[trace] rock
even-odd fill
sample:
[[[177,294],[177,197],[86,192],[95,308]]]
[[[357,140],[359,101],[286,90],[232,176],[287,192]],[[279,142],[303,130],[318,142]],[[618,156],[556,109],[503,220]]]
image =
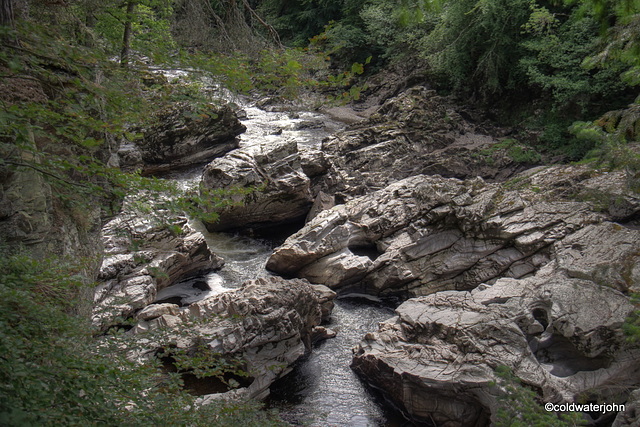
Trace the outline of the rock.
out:
[[[146,321],[160,317],[166,314],[176,316],[180,315],[180,309],[178,305],[174,304],[166,303],[161,304],[153,304],[146,307],[136,314],[136,319]]]
[[[286,112],[291,110],[291,106],[286,104],[284,98],[277,96],[272,97],[265,97],[260,99],[256,101],[255,106],[260,109],[267,112]]]
[[[180,326],[180,330],[190,330],[186,336],[176,330],[168,332],[175,335],[175,345],[188,351],[202,347],[216,355],[228,358],[237,358],[247,363],[245,369],[251,376],[248,387],[229,393],[255,399],[264,399],[269,393],[270,383],[292,371],[292,364],[302,356],[323,329],[317,329],[322,320],[324,304],[336,296],[324,287],[313,287],[306,281],[297,279],[287,280],[275,276],[248,281],[241,288],[213,296],[190,305],[181,314],[178,320],[166,314],[156,319],[161,321],[154,325],[149,323],[149,329]],[[221,396],[204,396],[204,403]],[[143,332],[145,328],[138,328],[137,333]],[[331,334],[325,330],[327,338]]]
[[[202,179],[203,195],[208,191],[222,189],[231,191],[232,204],[216,209],[219,216],[217,222],[205,224],[209,231],[217,231],[250,227],[261,227],[293,222],[304,219],[312,204],[312,199],[309,187],[310,181],[301,168],[300,157],[295,140],[282,143],[262,145],[256,150],[250,148],[236,150],[208,164],[204,170]],[[232,191],[237,187],[248,191]]]
[[[314,218],[321,212],[330,209],[335,206],[335,197],[331,195],[327,194],[322,191],[320,191],[316,196],[313,204],[304,222],[309,222]]]
[[[274,251],[267,264],[267,268],[279,274],[306,278],[314,283],[322,283],[334,289],[347,289],[379,296],[394,294],[414,296],[445,290],[464,290],[501,277],[521,277],[533,273],[550,260],[554,242],[590,224],[598,223],[603,218],[589,210],[589,204],[576,202],[548,202],[527,200],[515,191],[508,191],[497,184],[488,184],[480,178],[464,181],[436,176],[415,176],[393,183],[384,189],[321,212]]]
[[[504,180],[539,160],[540,156],[516,140],[493,136],[499,132],[495,129],[486,129],[464,118],[448,100],[423,87],[414,87],[388,100],[369,118],[350,127],[323,142],[322,149],[330,158],[337,168],[346,174],[347,192],[351,195],[362,195],[382,188],[395,181],[419,174],[439,175],[464,179],[480,176],[486,179]]]
[[[134,141],[136,147],[131,147],[131,143],[124,141],[119,151],[124,160],[120,162],[124,168],[131,169],[139,167],[138,158],[142,159],[142,171],[144,175],[156,174],[207,162],[228,152],[238,147],[238,141],[235,137],[246,130],[230,107],[226,105],[218,106],[212,104],[207,106],[202,110],[197,110],[189,103],[177,103],[157,113],[153,124],[140,131],[143,139]]]
[[[300,163],[302,170],[310,179],[324,174],[331,166],[328,160],[322,151],[313,149],[307,149],[300,152]]]
[[[631,393],[628,399],[625,404],[625,410],[620,412],[615,419],[611,427],[632,427],[640,425],[640,388]]]
[[[168,309],[171,305],[148,307],[156,298],[157,292],[190,277],[222,267],[224,261],[210,251],[202,234],[194,230],[189,226],[185,217],[173,217],[173,225],[181,229],[177,235],[175,230],[157,223],[152,219],[144,219],[125,212],[105,225],[103,232],[105,255],[98,277],[100,285],[95,289],[93,323],[100,328],[106,328],[118,318],[125,318],[133,315],[135,311],[145,309],[137,316],[145,320],[160,316],[164,314],[176,315],[175,310]]]
[[[612,287],[625,293],[640,291],[640,265],[638,257],[640,253],[640,233],[636,230],[629,229],[614,223],[606,222],[599,225],[590,225],[566,237],[555,244],[556,261],[558,268],[567,273],[567,276],[592,281],[598,285]]]
[[[336,297],[336,293],[327,287],[323,285],[311,285],[314,290],[317,294],[318,299],[321,309],[322,318],[322,322],[328,322],[334,307],[334,301]]]
[[[326,328],[322,326],[318,326],[313,329],[311,341],[312,343],[316,343],[328,339],[337,337],[337,332],[331,329]]]
[[[499,389],[492,386],[497,379],[495,368],[505,364],[526,385],[539,392],[542,402],[563,403],[584,399],[610,402],[622,389],[636,385],[640,379],[640,350],[628,345],[621,327],[626,318],[634,309],[625,296],[615,290],[584,279],[572,278],[554,264],[550,264],[532,277],[521,279],[501,279],[491,286],[483,285],[470,292],[448,291],[408,300],[396,309],[396,317],[380,324],[378,332],[368,333],[354,351],[353,369],[415,420],[434,422],[439,426],[484,426],[497,413]]]
[[[57,263],[70,266],[73,270],[74,279],[81,279],[86,286],[76,288],[73,292],[78,302],[73,305],[73,312],[86,318],[91,314],[92,291],[91,286],[95,279],[102,259],[102,247],[100,232],[104,213],[101,208],[109,203],[99,194],[88,194],[81,191],[87,188],[87,181],[70,182],[62,191],[66,198],[62,200],[59,193],[53,190],[47,178],[36,169],[19,167],[10,169],[0,164],[0,239],[3,243],[3,255],[20,250],[37,260],[55,259]],[[31,153],[22,153],[26,162],[32,162]],[[7,162],[16,161],[7,156]]]
[[[558,165],[534,168],[523,172],[512,178],[508,184],[531,197],[536,196],[540,199],[567,200],[576,200],[590,203],[596,211],[600,212],[612,221],[623,222],[636,218],[640,213],[640,195],[632,189],[626,171],[617,170],[609,172],[595,169],[587,165]]]

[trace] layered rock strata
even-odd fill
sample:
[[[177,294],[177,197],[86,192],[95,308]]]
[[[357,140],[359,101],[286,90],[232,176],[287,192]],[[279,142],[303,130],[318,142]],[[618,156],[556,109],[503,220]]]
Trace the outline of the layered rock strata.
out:
[[[209,105],[200,110],[195,109],[193,105],[186,103],[178,103],[158,112],[150,125],[143,129],[138,130],[142,137],[134,142],[123,141],[118,152],[119,166],[126,170],[140,169],[143,175],[157,174],[207,162],[238,147],[237,136],[245,131],[246,127],[241,124],[233,110],[227,105]]]
[[[217,231],[242,228],[271,226],[305,219],[313,201],[310,189],[310,180],[303,171],[299,152],[295,140],[287,142],[261,145],[257,148],[238,149],[208,164],[204,170],[201,185],[203,196],[216,190],[227,190],[233,202],[216,209],[218,216],[217,221],[204,223],[209,231]]]
[[[274,251],[267,264],[267,268],[280,274],[306,278],[314,283],[321,283],[335,289],[352,288],[374,295],[402,294],[410,296],[423,295],[444,290],[465,290],[501,277],[522,277],[535,271],[550,260],[553,243],[588,225],[600,222],[602,218],[590,210],[588,203],[529,201],[516,191],[509,191],[498,185],[486,183],[480,178],[464,181],[433,176],[415,176],[393,183],[384,189],[323,211]]]
[[[392,182],[418,174],[435,174],[463,179],[479,176],[488,179],[504,180],[539,160],[539,156],[513,139],[506,138],[497,128],[485,129],[466,114],[462,114],[434,91],[421,87],[414,87],[388,100],[366,120],[352,126],[323,142],[322,150],[343,174],[345,190],[348,195],[360,195],[383,188]]]
[[[409,300],[397,308],[395,317],[381,324],[378,331],[367,334],[354,352],[352,368],[412,417],[418,420],[435,422],[439,426],[484,426],[493,421],[500,403],[496,368],[506,365],[527,386],[538,391],[543,402],[560,403],[579,401],[620,402],[620,391],[637,385],[640,380],[640,351],[628,345],[620,327],[633,308],[626,297],[617,291],[582,278],[573,278],[559,265],[553,263],[527,279],[500,279],[493,286],[482,285],[469,292],[448,291]]]
[[[146,331],[161,328],[168,328],[169,333],[174,336],[174,346],[193,352],[197,347],[220,357],[238,359],[247,364],[244,370],[250,374],[248,386],[225,393],[203,396],[203,403],[219,398],[242,397],[264,399],[269,393],[269,386],[276,380],[291,371],[293,363],[303,355],[317,335],[324,333],[321,323],[323,319],[330,315],[335,293],[322,286],[312,286],[305,280],[286,280],[275,277],[247,281],[240,288],[204,299],[181,309],[172,304],[152,305],[137,314],[139,322],[134,331],[143,337]]]
[[[172,217],[172,228],[151,219],[143,219],[132,214],[124,213],[113,219],[103,227],[104,259],[98,277],[100,285],[95,289],[93,322],[95,326],[105,328],[118,318],[127,318],[154,301],[159,291],[184,279],[222,267],[224,261],[210,251],[203,235],[190,227],[185,217]]]

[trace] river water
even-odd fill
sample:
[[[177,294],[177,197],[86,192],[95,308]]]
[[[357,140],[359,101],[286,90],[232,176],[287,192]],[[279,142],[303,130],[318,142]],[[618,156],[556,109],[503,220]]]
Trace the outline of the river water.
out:
[[[273,385],[268,407],[278,410],[283,419],[294,425],[321,426],[413,426],[376,393],[364,385],[349,367],[352,356],[352,349],[367,332],[377,330],[378,323],[394,315],[391,305],[359,296],[343,296],[337,300],[330,323],[325,326],[337,332],[337,337],[319,343],[296,364],[293,371]],[[235,233],[209,233],[202,224],[194,221],[190,225],[203,233],[211,250],[225,259],[225,266],[219,271],[167,288],[167,295],[159,295],[158,299],[179,296],[185,304],[240,286],[244,281],[271,275],[264,267],[274,248],[287,236],[274,239],[260,239]],[[243,121],[248,130],[240,136],[240,148],[246,148],[288,140],[295,140],[300,150],[319,148],[322,139],[342,128],[342,124],[315,112],[266,112],[255,107],[246,105],[244,109],[246,117]],[[193,170],[171,176],[183,186],[195,186],[200,178],[202,170]]]

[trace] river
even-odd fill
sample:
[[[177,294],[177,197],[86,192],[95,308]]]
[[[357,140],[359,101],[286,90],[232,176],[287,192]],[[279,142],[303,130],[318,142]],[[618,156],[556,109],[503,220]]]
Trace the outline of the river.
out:
[[[364,385],[350,368],[352,349],[366,333],[377,329],[378,323],[393,316],[392,305],[360,296],[351,295],[338,298],[329,324],[325,326],[337,332],[337,337],[318,343],[296,364],[293,371],[273,385],[267,407],[278,410],[284,420],[294,425],[324,426],[413,426],[401,414],[381,398],[379,394]],[[193,221],[191,225],[203,233],[211,250],[225,259],[225,265],[221,270],[171,287],[171,294],[159,295],[158,299],[179,296],[187,303],[240,286],[245,280],[271,275],[265,268],[266,261],[275,247],[283,241],[286,235],[277,238],[263,239],[246,236],[238,233],[209,233],[202,224]],[[240,148],[246,148],[288,140],[295,140],[300,150],[319,148],[323,138],[341,129],[344,125],[321,114],[313,112],[267,112],[246,104],[244,110],[246,117],[242,122],[248,129],[240,138]],[[183,186],[193,186],[199,181],[201,173],[199,169],[171,175]],[[206,286],[196,284],[205,282]]]

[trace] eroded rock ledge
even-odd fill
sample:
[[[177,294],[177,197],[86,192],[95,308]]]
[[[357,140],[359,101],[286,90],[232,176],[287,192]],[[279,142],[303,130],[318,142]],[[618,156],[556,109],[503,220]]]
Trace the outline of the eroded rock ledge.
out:
[[[351,287],[373,295],[401,294],[410,296],[423,295],[444,290],[469,290],[480,284],[502,277],[518,278],[533,273],[550,260],[554,243],[588,225],[602,222],[602,216],[591,211],[589,204],[578,202],[549,202],[542,200],[527,200],[519,191],[508,190],[497,184],[489,184],[478,178],[464,181],[436,176],[415,176],[396,182],[383,189],[322,212],[276,250],[267,263],[267,268],[281,274],[306,278],[312,282],[324,284],[335,289]]]
[[[132,213],[124,212],[105,225],[103,229],[104,259],[98,277],[100,284],[95,290],[93,320],[94,326],[106,328],[118,318],[127,318],[154,301],[159,291],[184,279],[220,268],[224,264],[224,260],[210,251],[203,235],[190,227],[186,217],[178,216],[171,218],[173,229],[152,219],[143,219]]]
[[[343,185],[347,188],[339,190],[349,195],[360,195],[383,188],[394,181],[420,174],[439,175],[464,179],[479,176],[485,179],[504,180],[539,161],[541,157],[528,148],[520,145],[515,139],[507,137],[504,130],[489,127],[478,123],[467,114],[461,113],[458,108],[432,90],[417,85],[384,102],[368,119],[354,125],[326,140],[322,145],[323,151],[343,174]]]
[[[494,416],[498,405],[495,368],[505,364],[528,386],[536,390],[545,402],[564,403],[586,398],[590,401],[624,403],[626,393],[640,384],[640,350],[628,345],[621,326],[634,308],[626,294],[640,291],[640,230],[610,221],[638,217],[638,198],[619,184],[624,176],[616,171],[608,174],[570,165],[531,170],[503,184],[489,183],[479,178],[465,180],[419,175],[395,182],[382,189],[321,212],[273,253],[266,267],[281,274],[302,277],[340,291],[357,291],[377,295],[413,296],[396,310],[397,316],[381,324],[379,330],[368,334],[354,351],[353,369],[413,419],[448,427],[488,425]]]
[[[250,227],[271,226],[304,219],[313,202],[310,190],[310,180],[303,171],[299,152],[295,140],[282,143],[261,145],[257,148],[238,149],[221,158],[216,159],[206,166],[202,179],[202,187],[207,191],[222,189],[231,191],[234,204],[215,209],[219,216],[218,221],[205,224],[209,231],[217,231]],[[250,190],[249,192],[233,191],[238,189]]]
[[[378,332],[368,333],[354,351],[353,368],[374,386],[386,391],[385,395],[417,420],[435,420],[438,426],[471,426],[486,425],[497,408],[497,389],[492,385],[497,379],[495,368],[505,364],[527,385],[539,391],[544,402],[574,402],[578,397],[609,402],[617,401],[621,389],[632,388],[640,381],[640,350],[628,347],[620,327],[633,308],[626,297],[617,291],[583,279],[572,278],[553,262],[533,276],[525,279],[501,279],[491,286],[482,285],[469,292],[448,291],[409,300],[397,308],[395,317],[381,324]]]
[[[241,396],[256,399],[264,399],[269,393],[269,386],[276,380],[291,371],[293,363],[305,353],[318,333],[322,334],[321,323],[331,312],[335,294],[323,286],[313,286],[303,279],[286,280],[275,276],[245,282],[240,288],[210,297],[180,309],[177,305],[165,304],[152,311],[153,305],[138,315],[139,323],[133,331],[144,337],[145,330],[169,327],[169,333],[175,335],[175,347],[191,351],[204,348],[213,354],[240,359],[246,362],[246,370],[251,376],[248,386],[228,392],[203,396],[203,404],[211,399],[228,398]],[[147,343],[141,355],[157,350]],[[190,324],[188,335],[180,334],[180,330]]]
[[[187,103],[177,103],[157,113],[152,124],[146,128],[135,130],[143,136],[134,142],[123,141],[118,152],[118,165],[127,170],[141,169],[143,175],[158,174],[207,162],[238,147],[236,136],[244,132],[247,128],[240,123],[237,116],[228,105],[209,105],[200,110]]]

